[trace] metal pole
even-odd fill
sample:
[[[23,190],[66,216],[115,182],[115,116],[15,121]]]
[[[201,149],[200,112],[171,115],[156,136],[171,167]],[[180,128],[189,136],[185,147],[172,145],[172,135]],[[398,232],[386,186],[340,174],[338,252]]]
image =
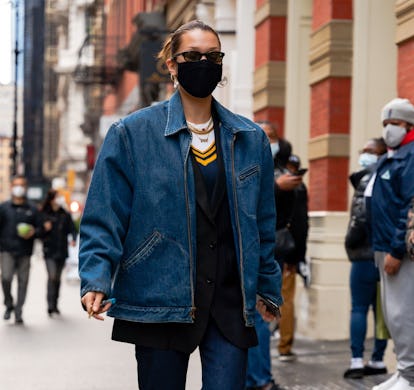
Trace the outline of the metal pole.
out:
[[[15,0],[15,42],[14,57],[15,61],[14,78],[14,110],[13,131],[11,149],[12,147],[12,167],[11,172],[13,176],[17,174],[17,158],[18,154],[17,149],[17,144],[18,130],[17,126],[18,104],[18,87],[17,83],[18,75],[18,65],[19,47],[18,43],[19,29],[19,4],[18,0]]]

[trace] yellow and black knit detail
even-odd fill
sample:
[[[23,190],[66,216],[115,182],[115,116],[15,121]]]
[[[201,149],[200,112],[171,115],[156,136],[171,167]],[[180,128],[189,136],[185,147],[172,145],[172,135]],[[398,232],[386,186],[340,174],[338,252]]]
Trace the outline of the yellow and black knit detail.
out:
[[[217,159],[217,151],[215,142],[213,142],[211,146],[206,150],[202,152],[198,149],[192,146],[191,145],[192,153],[194,154],[196,161],[200,164],[204,166],[208,165]]]

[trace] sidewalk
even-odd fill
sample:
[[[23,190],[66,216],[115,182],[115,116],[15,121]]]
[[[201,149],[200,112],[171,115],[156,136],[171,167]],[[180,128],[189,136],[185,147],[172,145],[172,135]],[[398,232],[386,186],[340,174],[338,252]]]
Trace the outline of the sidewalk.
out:
[[[272,338],[272,371],[276,382],[281,385],[287,390],[341,390],[355,389],[359,390],[370,389],[375,385],[382,382],[388,378],[392,372],[387,375],[368,376],[358,380],[343,379],[343,373],[348,367],[350,357],[349,340],[339,341],[331,341],[309,340],[298,337],[295,341],[294,350],[299,358],[294,362],[280,362],[278,359],[277,346],[277,340]],[[367,349],[365,355],[370,357],[371,349]],[[372,340],[368,340],[368,346],[372,344]]]

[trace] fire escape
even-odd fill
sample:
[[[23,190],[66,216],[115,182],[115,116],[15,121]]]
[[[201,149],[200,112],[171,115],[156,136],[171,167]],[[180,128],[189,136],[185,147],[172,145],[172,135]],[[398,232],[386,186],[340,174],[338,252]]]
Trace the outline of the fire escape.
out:
[[[106,35],[106,17],[104,9],[104,0],[96,0],[86,8],[86,37],[78,53],[78,62],[73,75],[75,82],[83,85],[85,110],[84,121],[81,127],[84,133],[92,138],[94,145],[99,145],[100,141],[98,138],[100,117],[101,117],[103,100],[106,86],[116,84],[120,74],[120,70],[116,62],[116,49],[117,45],[116,38],[111,38],[112,42],[108,42],[108,38]]]

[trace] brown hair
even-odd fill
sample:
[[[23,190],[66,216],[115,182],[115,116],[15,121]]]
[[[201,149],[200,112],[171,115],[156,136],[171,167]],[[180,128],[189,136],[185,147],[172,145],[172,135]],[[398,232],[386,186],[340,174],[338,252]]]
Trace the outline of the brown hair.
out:
[[[180,27],[168,36],[164,43],[163,47],[159,53],[157,57],[165,62],[175,54],[180,46],[181,40],[182,35],[190,31],[197,29],[210,32],[216,36],[220,46],[221,46],[221,42],[217,32],[211,27],[203,22],[199,20],[194,20],[180,26]]]
[[[57,191],[53,189],[49,189],[47,193],[46,197],[41,207],[41,211],[45,212],[49,212],[52,210],[51,201],[58,195]]]

